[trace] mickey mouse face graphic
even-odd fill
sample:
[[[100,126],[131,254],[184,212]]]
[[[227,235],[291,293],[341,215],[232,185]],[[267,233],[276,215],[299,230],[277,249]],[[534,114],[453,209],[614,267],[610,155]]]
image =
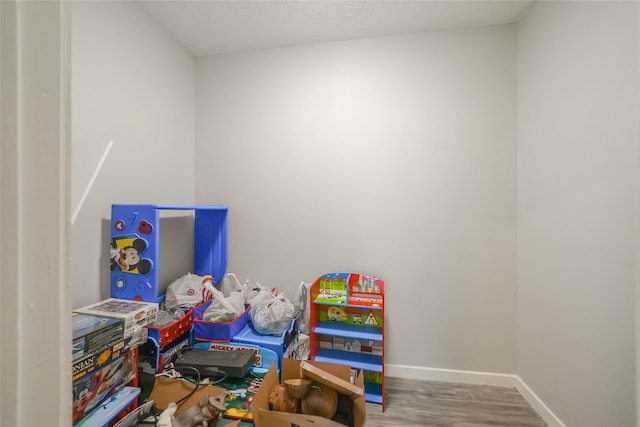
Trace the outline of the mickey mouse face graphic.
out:
[[[140,254],[136,248],[132,247],[128,247],[120,250],[120,258],[122,262],[128,265],[137,265],[141,259]]]
[[[110,266],[112,271],[118,268],[123,272],[134,274],[147,274],[151,269],[152,265],[151,261],[147,259],[143,259],[141,254],[147,247],[146,241],[135,236],[122,236],[113,238],[110,250]]]

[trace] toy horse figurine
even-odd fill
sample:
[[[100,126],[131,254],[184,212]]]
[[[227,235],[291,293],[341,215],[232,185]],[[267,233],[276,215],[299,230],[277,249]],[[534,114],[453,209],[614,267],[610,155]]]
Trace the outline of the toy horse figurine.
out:
[[[228,392],[224,391],[214,397],[205,394],[197,404],[191,407],[177,417],[173,417],[171,427],[215,427],[219,419],[226,409],[226,403],[225,403]]]

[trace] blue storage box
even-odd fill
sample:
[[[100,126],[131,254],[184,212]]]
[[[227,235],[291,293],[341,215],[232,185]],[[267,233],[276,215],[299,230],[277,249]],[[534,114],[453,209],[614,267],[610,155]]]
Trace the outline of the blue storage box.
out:
[[[281,367],[284,352],[295,336],[297,332],[296,327],[296,320],[293,319],[289,328],[280,335],[279,336],[258,334],[249,321],[242,330],[233,337],[232,342],[236,343],[256,345],[274,351],[278,357],[278,371]]]
[[[203,314],[213,301],[208,301],[193,308],[193,316],[192,339],[202,341],[230,341],[246,326],[249,316],[250,305],[245,304],[245,311],[233,320],[228,322],[211,322],[203,320]]]
[[[109,425],[113,421],[124,411],[136,406],[136,400],[141,393],[141,389],[137,387],[125,386],[99,405],[86,416],[73,426],[76,427],[103,427]]]

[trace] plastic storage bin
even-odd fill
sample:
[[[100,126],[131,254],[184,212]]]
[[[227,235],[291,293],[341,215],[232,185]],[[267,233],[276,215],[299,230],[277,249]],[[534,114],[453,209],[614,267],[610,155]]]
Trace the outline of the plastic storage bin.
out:
[[[148,338],[146,342],[142,347],[140,351],[140,365],[145,373],[157,373],[162,371],[164,361],[167,360],[181,348],[188,345],[193,322],[193,309],[190,309],[184,316],[175,322],[160,328],[156,328],[147,326]]]
[[[210,305],[212,301],[208,301],[193,308],[193,316],[192,339],[202,341],[230,341],[246,326],[249,316],[250,305],[245,304],[245,311],[233,320],[228,322],[211,322],[203,320],[203,314]]]
[[[193,324],[193,307],[180,319],[173,323],[160,328],[155,328],[147,325],[148,333],[148,339],[153,340],[155,344],[159,349],[163,349],[172,343],[181,336],[190,332]]]

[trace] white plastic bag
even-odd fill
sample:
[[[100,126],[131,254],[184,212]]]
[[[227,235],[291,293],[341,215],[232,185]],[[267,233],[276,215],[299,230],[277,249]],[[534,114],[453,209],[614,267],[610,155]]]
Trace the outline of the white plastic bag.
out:
[[[309,302],[310,296],[310,292],[311,283],[306,283],[302,281],[296,294],[293,300],[293,303],[297,310],[298,326],[298,330],[303,333],[309,335],[310,311]]]
[[[213,283],[213,278],[207,275],[203,276],[189,273],[175,280],[168,286],[165,297],[165,305],[167,309],[172,310],[180,308],[187,310],[197,305],[203,301],[203,291],[205,283]]]
[[[293,359],[304,360],[308,360],[310,356],[310,336],[302,333],[298,333],[294,338],[287,348],[284,354],[284,357]]]
[[[255,312],[256,308],[263,304],[267,304],[274,300],[276,296],[274,294],[271,289],[261,286],[258,282],[257,287],[257,292],[254,292],[252,297],[247,300],[247,303],[251,305],[251,312]]]
[[[264,287],[258,283],[252,284],[248,278],[242,286],[242,288],[246,304],[251,304],[253,300]]]
[[[221,282],[220,282],[217,287],[227,298],[233,291],[242,291],[243,288],[242,285],[235,274],[231,273],[226,273]]]
[[[227,322],[231,321],[240,315],[244,310],[244,298],[241,290],[231,291],[229,296],[225,296],[223,292],[214,287],[211,283],[205,284],[206,291],[212,301],[211,303],[203,313],[203,320],[211,322]]]
[[[251,308],[250,313],[252,323],[255,330],[259,333],[265,335],[280,335],[289,328],[294,317],[295,317],[296,309],[292,303],[282,293],[276,297],[269,298],[264,295],[260,298],[262,291],[254,300],[259,299]]]

